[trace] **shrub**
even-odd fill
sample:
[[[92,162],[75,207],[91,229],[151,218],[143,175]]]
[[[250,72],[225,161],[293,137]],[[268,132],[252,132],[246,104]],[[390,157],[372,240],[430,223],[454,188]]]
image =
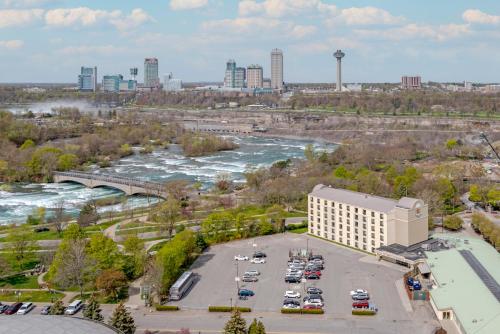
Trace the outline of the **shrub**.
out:
[[[208,311],[211,312],[231,312],[236,309],[241,312],[251,312],[251,308],[247,307],[239,307],[221,306],[209,306]]]
[[[449,216],[445,218],[443,225],[446,229],[453,230],[455,231],[458,230],[462,228],[463,221],[462,220],[459,216]]]
[[[156,311],[178,311],[179,309],[179,307],[175,305],[162,305],[156,304],[155,307]]]
[[[281,313],[286,314],[324,314],[324,310],[322,309],[286,309],[282,308],[281,311]]]
[[[354,309],[352,311],[352,315],[375,315],[376,313],[376,311],[367,309],[358,310]]]

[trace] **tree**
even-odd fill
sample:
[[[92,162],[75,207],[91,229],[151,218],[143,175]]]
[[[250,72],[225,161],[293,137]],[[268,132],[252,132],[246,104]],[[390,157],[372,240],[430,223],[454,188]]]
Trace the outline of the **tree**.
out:
[[[15,261],[16,266],[21,269],[25,263],[33,259],[33,252],[38,248],[37,244],[35,240],[35,236],[33,231],[25,227],[21,226],[16,228],[10,233],[7,236],[5,241],[8,243],[8,251]]]
[[[461,229],[463,224],[463,221],[459,216],[453,215],[445,218],[443,225],[444,227],[450,230],[454,230],[455,231]]]
[[[284,232],[285,228],[285,212],[281,206],[276,204],[267,209],[266,211],[266,215],[271,222],[272,223],[273,223],[276,228],[276,230],[280,232]]]
[[[53,210],[53,216],[50,220],[59,235],[62,233],[64,228],[64,224],[69,218],[70,217],[66,214],[64,210],[65,204],[64,200],[61,200],[57,202],[56,206]]]
[[[52,306],[49,312],[51,316],[52,315],[64,315],[65,307],[62,301],[63,300],[57,300]]]
[[[144,249],[144,241],[137,237],[138,236],[133,235],[126,238],[124,242],[124,248],[126,253],[131,257],[132,263],[129,263],[131,261],[125,261],[125,265],[126,267],[128,262],[131,266],[127,266],[132,268],[132,275],[129,275],[127,271],[125,270],[130,278],[134,278],[138,277],[142,275],[144,271],[144,264],[146,255]]]
[[[115,269],[107,269],[102,272],[96,279],[96,287],[104,292],[105,296],[115,299],[117,298],[121,289],[127,285],[127,278],[123,272]]]
[[[57,165],[57,169],[60,171],[67,171],[73,169],[77,166],[78,166],[78,158],[75,154],[67,153],[68,154],[63,154],[59,156]]]
[[[246,322],[241,316],[241,312],[237,309],[232,312],[232,313],[231,317],[225,325],[223,334],[247,334]]]
[[[135,333],[136,328],[134,320],[129,311],[125,307],[124,303],[120,303],[115,309],[109,321],[110,325],[125,334],[131,334]]]
[[[201,253],[206,247],[207,249],[208,245],[202,233],[198,232],[196,235],[196,241],[195,239],[196,246]]]
[[[103,317],[101,313],[102,312],[100,306],[99,302],[94,294],[92,294],[83,312],[84,317],[95,321],[103,321]]]
[[[226,241],[231,230],[233,226],[234,218],[231,212],[227,211],[222,212],[215,212],[206,217],[202,222],[201,226],[203,233],[205,233],[209,239],[218,242]]]
[[[83,227],[89,226],[93,224],[97,223],[100,217],[97,211],[97,207],[93,201],[89,201],[84,205],[80,211],[77,221],[78,224]]]
[[[307,144],[304,150],[304,155],[306,158],[308,162],[313,163],[316,158],[316,154],[314,150],[314,146],[311,144]]]
[[[108,269],[122,269],[123,262],[123,258],[121,253],[116,243],[110,238],[100,233],[92,235],[88,244],[87,251],[88,257],[93,260],[93,262],[96,266],[94,270],[98,272]]]
[[[262,235],[268,235],[273,233],[274,232],[274,228],[272,224],[271,224],[266,216],[264,216],[260,218],[259,225],[258,224],[259,234]]]
[[[250,325],[248,329],[248,334],[259,334],[259,331],[257,319],[254,318],[254,319]]]
[[[176,221],[180,218],[181,206],[179,201],[170,195],[167,200],[162,204],[160,205],[159,209],[155,215],[155,221],[162,224],[167,231],[169,238],[171,238],[173,233],[174,228]]]

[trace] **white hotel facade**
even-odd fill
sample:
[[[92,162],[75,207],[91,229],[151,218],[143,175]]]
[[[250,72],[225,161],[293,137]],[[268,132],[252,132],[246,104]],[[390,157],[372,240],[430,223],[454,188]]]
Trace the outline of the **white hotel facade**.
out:
[[[374,253],[377,248],[386,245],[396,244],[408,246],[424,241],[428,239],[428,208],[421,199],[403,197],[399,201],[381,197],[347,190],[334,188],[320,184],[315,187],[308,197],[308,230],[310,234],[368,252]]]

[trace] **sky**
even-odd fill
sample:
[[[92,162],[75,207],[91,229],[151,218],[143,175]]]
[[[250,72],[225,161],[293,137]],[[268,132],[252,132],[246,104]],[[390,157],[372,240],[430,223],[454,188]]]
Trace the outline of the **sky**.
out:
[[[160,75],[172,72],[174,76],[186,82],[201,81],[223,81],[226,60],[235,59],[238,66],[263,65],[265,78],[270,76],[270,52],[275,47],[284,51],[285,82],[334,82],[336,74],[335,60],[332,55],[336,49],[341,49],[347,54],[343,60],[343,82],[399,82],[401,75],[421,75],[423,81],[460,82],[465,80],[475,82],[500,82],[500,1],[492,0],[232,0],[0,0],[0,82],[75,82],[81,66],[98,66],[98,74],[123,74],[127,79],[130,67],[139,67],[139,81],[142,81],[144,57],[155,57],[159,59]]]

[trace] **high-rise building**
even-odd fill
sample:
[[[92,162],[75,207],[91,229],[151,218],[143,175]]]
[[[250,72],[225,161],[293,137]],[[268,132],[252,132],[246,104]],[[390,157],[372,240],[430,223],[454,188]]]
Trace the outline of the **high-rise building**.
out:
[[[236,64],[235,60],[229,59],[226,64],[226,68],[224,80],[224,87],[229,88],[235,88]]]
[[[403,76],[401,80],[401,87],[404,89],[420,89],[421,87],[421,77],[419,76]]]
[[[136,91],[137,89],[137,81],[135,80],[121,80],[119,86],[119,91],[121,92],[132,91]]]
[[[179,79],[177,79],[173,78],[173,74],[171,73],[170,73],[164,76],[164,82],[163,89],[166,91],[178,91],[182,90],[182,81]]]
[[[271,89],[271,79],[267,78],[264,78],[263,81],[263,88],[270,89]]]
[[[106,92],[119,92],[120,90],[120,82],[123,81],[123,76],[118,74],[119,75],[105,75],[103,76],[102,85],[102,90]]]
[[[408,247],[428,239],[428,206],[420,199],[404,197],[398,200],[390,199],[343,189],[339,189],[319,184],[314,187],[308,198],[308,230],[310,234],[333,241],[368,252],[374,253],[377,248],[388,245],[396,244]]]
[[[158,66],[158,59],[156,58],[146,58],[144,64],[144,87],[151,88],[158,88],[160,85]]]
[[[246,73],[246,69],[242,67],[237,67],[235,70],[235,74],[234,87],[232,88],[243,88],[245,87]]]
[[[258,65],[249,65],[247,69],[247,87],[251,89],[259,88],[263,88],[263,70],[262,66]]]
[[[81,67],[81,73],[78,77],[78,87],[80,91],[91,91],[95,92],[97,89],[97,67]]]
[[[271,88],[275,90],[282,90],[283,88],[284,77],[283,76],[283,54],[282,50],[277,49],[273,49],[271,53]]]

